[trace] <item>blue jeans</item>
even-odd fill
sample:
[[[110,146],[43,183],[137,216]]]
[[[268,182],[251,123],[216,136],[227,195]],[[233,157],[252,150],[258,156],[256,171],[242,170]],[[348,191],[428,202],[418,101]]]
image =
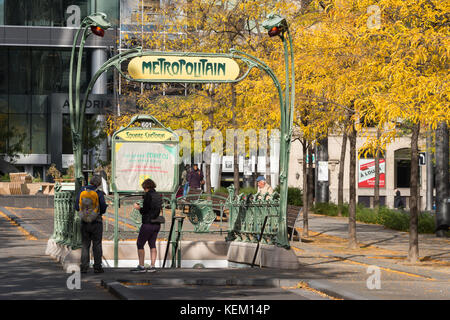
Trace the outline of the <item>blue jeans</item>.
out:
[[[189,188],[189,184],[187,182],[184,186],[184,189],[183,196],[186,196],[188,193]]]

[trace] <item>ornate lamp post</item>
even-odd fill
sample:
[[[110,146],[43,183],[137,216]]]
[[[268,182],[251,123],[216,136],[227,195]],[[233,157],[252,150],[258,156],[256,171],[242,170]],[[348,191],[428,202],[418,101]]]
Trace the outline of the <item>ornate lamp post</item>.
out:
[[[285,63],[285,91],[284,100],[281,104],[281,127],[280,156],[280,206],[279,229],[277,239],[277,245],[284,247],[289,248],[289,244],[287,236],[287,227],[286,223],[287,213],[288,179],[289,160],[294,110],[295,94],[295,81],[294,60],[291,36],[286,19],[277,14],[270,14],[262,25],[268,31],[269,37],[279,36],[283,42]],[[290,59],[290,67],[289,64],[289,57]]]
[[[80,95],[80,83],[82,59],[84,45],[87,37],[91,34],[103,37],[105,30],[109,29],[111,25],[107,19],[106,13],[95,13],[84,18],[75,36],[72,48],[70,64],[69,83],[69,100],[70,122],[73,146],[75,179],[75,194],[78,193],[82,185],[83,175],[82,176],[83,136],[83,131],[85,107],[86,100],[81,106]],[[77,64],[76,70],[74,70],[74,62],[76,47],[81,32],[81,39],[79,44]],[[75,73],[75,100],[73,96],[73,83],[74,71]]]

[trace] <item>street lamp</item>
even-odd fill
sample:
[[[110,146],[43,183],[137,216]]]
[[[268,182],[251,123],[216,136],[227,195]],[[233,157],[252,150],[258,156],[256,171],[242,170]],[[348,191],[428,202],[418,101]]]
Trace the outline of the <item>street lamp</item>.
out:
[[[105,31],[112,26],[107,19],[107,15],[100,12],[99,13],[95,13],[84,18],[75,36],[72,48],[70,64],[69,83],[69,102],[70,122],[72,138],[74,159],[75,187],[75,194],[77,194],[81,188],[83,179],[82,170],[83,142],[84,108],[80,108],[80,83],[82,58],[84,46],[86,39],[90,34],[94,34],[103,38]],[[74,61],[76,48],[80,33],[82,33],[79,48],[76,70],[74,71]],[[75,72],[75,99],[73,99],[73,82],[74,72]]]
[[[270,37],[279,36],[283,43],[284,48],[285,68],[285,93],[284,100],[280,107],[281,109],[281,127],[280,156],[280,210],[279,225],[277,239],[277,245],[284,247],[289,248],[289,244],[287,236],[287,223],[286,225],[287,213],[288,181],[289,158],[292,133],[293,116],[295,96],[295,81],[294,60],[292,42],[287,22],[285,18],[277,14],[272,13],[268,15],[267,19],[263,22],[262,26],[267,30]],[[289,62],[289,57],[291,61]]]

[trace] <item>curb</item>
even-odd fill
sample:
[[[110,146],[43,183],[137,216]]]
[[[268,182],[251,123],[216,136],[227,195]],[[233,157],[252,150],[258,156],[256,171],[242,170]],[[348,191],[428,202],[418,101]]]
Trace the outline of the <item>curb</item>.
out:
[[[304,282],[309,286],[314,289],[324,293],[329,296],[332,297],[345,300],[379,300],[378,298],[370,296],[371,297],[365,296],[357,295],[344,289],[335,289],[336,285],[334,285],[325,280],[305,280]]]
[[[31,225],[25,222],[19,217],[5,208],[1,206],[0,207],[0,211],[2,211],[9,219],[13,221],[19,226],[23,228],[29,234],[37,239],[41,239],[46,237],[42,234],[42,233],[38,231]]]
[[[158,285],[181,286],[189,285],[204,286],[238,286],[261,287],[272,287],[276,288],[296,286],[302,279],[235,279],[237,278],[221,279],[204,278],[194,279],[187,279],[177,278],[173,279],[155,278],[156,279],[134,280],[101,280],[101,285],[110,293],[119,299],[124,300],[140,300],[143,298],[134,293],[132,289],[126,287],[123,283],[130,285]]]
[[[397,273],[403,274],[405,276],[420,278],[424,280],[433,281],[438,281],[442,280],[446,281],[448,278],[448,274],[437,271],[429,270],[418,270],[422,267],[419,265],[408,266],[390,263],[390,262],[378,260],[372,260],[367,258],[347,256],[345,255],[340,255],[326,249],[317,249],[316,247],[317,252],[321,252],[330,257],[341,260],[342,262],[353,263],[369,266],[376,266],[382,269],[386,272]],[[297,258],[301,259],[301,255],[297,254]],[[292,246],[298,249],[298,247]]]
[[[102,280],[101,282],[101,286],[102,286],[111,294],[117,298],[121,300],[141,300],[142,298],[138,296],[134,293],[130,290],[132,289],[127,288],[123,285],[117,281],[108,281]]]

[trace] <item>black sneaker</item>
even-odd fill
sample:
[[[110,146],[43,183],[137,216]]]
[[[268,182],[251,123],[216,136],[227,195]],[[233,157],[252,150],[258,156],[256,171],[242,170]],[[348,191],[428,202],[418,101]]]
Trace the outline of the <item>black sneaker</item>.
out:
[[[104,270],[101,266],[100,268],[96,268],[94,269],[94,273],[104,273]]]
[[[88,268],[80,268],[80,273],[87,273],[88,272]]]
[[[138,273],[144,273],[148,270],[145,267],[138,265],[136,268],[131,270],[131,272]]]

